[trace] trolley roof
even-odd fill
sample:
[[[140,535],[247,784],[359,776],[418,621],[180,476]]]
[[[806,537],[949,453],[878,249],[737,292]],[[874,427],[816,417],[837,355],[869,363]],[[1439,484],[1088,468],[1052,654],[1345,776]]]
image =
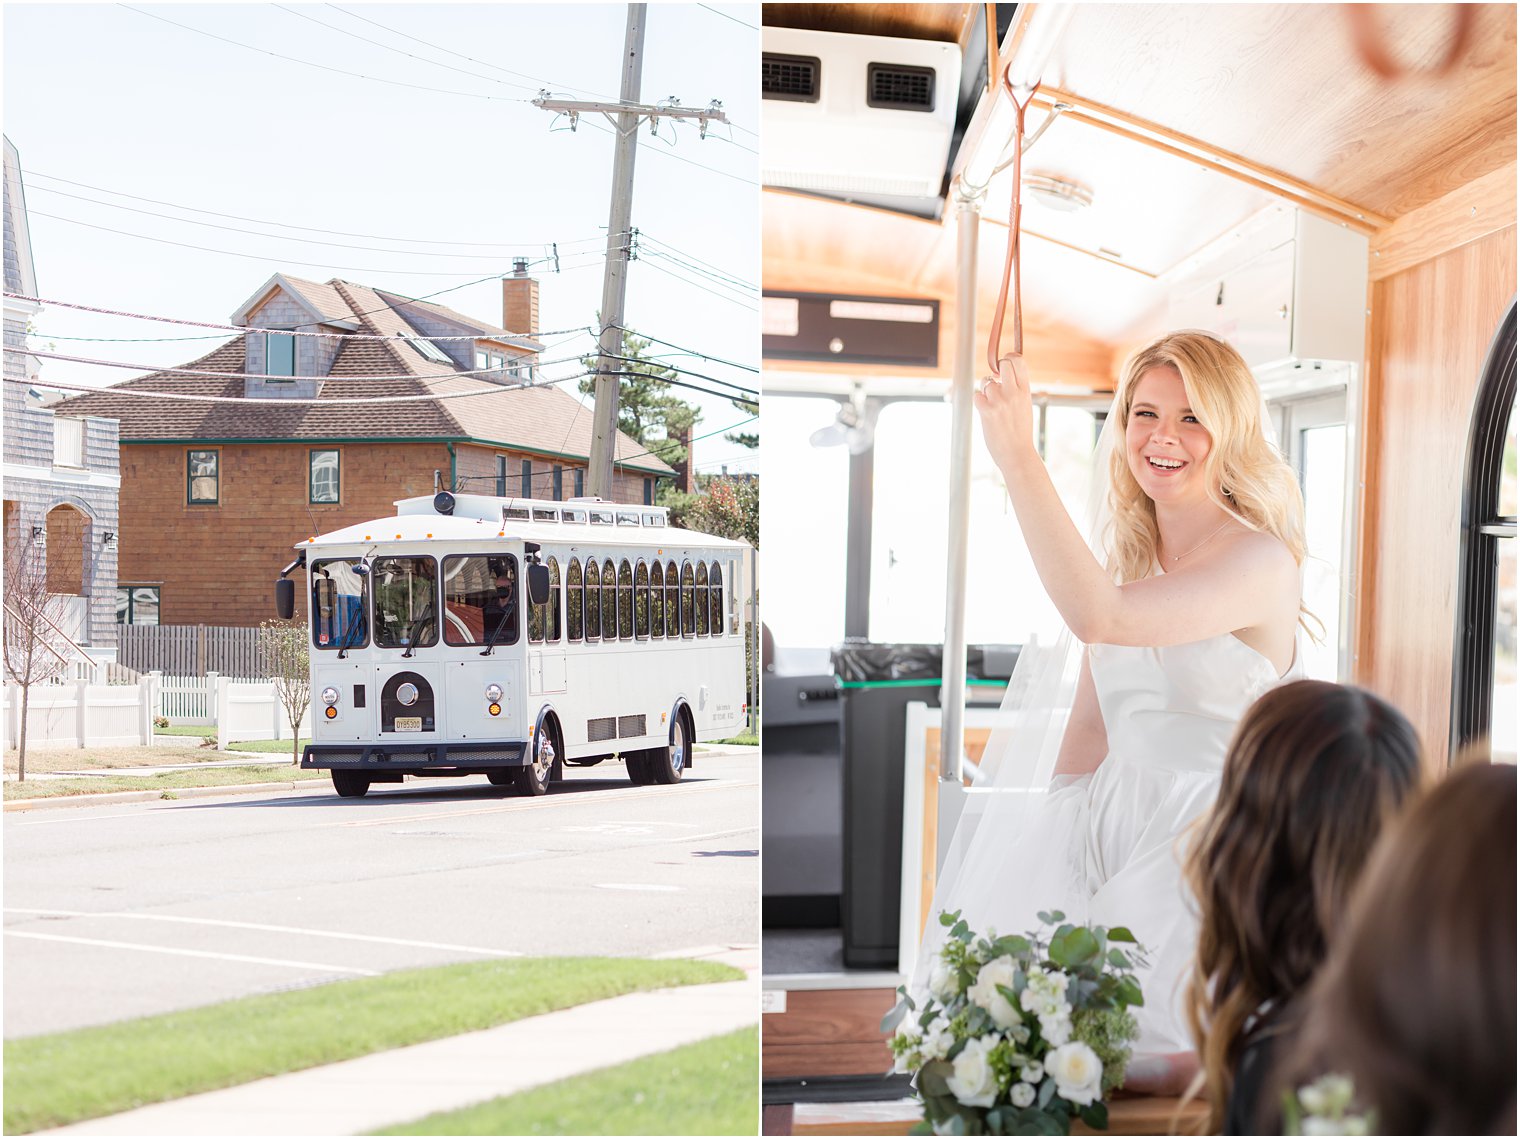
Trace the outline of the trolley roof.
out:
[[[535,541],[543,545],[654,546],[670,550],[695,548],[749,549],[749,543],[673,526],[664,507],[630,505],[586,498],[563,501],[462,494],[451,496],[453,513],[442,513],[437,506],[442,495],[396,500],[397,515],[362,522],[299,542],[297,549],[319,550],[325,547],[390,544],[396,542],[479,542],[494,539]]]

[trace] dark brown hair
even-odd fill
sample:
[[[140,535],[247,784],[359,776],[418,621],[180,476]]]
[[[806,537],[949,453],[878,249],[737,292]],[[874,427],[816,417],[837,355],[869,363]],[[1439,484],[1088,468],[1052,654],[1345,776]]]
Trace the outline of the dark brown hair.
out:
[[[1386,1134],[1514,1134],[1515,1121],[1516,1048],[1516,773],[1513,765],[1474,763],[1457,769],[1412,808],[1382,839],[1353,900],[1345,929],[1311,990],[1300,1046],[1276,1087],[1293,1087],[1331,1070],[1351,1075],[1359,1107],[1375,1112],[1374,1130]]]
[[[1194,832],[1184,872],[1200,907],[1200,937],[1185,1001],[1209,1100],[1208,1132],[1221,1130],[1250,1020],[1269,1007],[1276,1014],[1308,985],[1326,955],[1327,933],[1346,911],[1349,894],[1383,826],[1421,779],[1420,745],[1411,724],[1398,710],[1364,690],[1307,679],[1272,689],[1246,712],[1227,751],[1218,799]]]

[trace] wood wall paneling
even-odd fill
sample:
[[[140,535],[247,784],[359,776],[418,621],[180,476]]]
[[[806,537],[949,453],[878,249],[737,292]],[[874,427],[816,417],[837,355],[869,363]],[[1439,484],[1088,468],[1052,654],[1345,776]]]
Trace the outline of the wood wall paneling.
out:
[[[1474,396],[1489,343],[1516,290],[1516,229],[1513,225],[1374,283],[1372,357],[1368,380],[1368,439],[1376,443],[1367,466],[1358,616],[1356,681],[1387,698],[1408,715],[1424,741],[1429,762],[1438,770],[1446,767],[1459,528],[1465,451]]]
[[[1369,278],[1377,281],[1409,268],[1449,250],[1515,224],[1517,196],[1516,167],[1512,164],[1494,171],[1436,201],[1409,213],[1373,237],[1369,251]]]
[[[762,1065],[765,1078],[811,1077],[880,1074],[889,1071],[893,1062],[886,1034],[880,1031],[880,1021],[895,1004],[898,997],[892,988],[874,989],[791,990],[787,994],[787,1011],[762,1015]]]

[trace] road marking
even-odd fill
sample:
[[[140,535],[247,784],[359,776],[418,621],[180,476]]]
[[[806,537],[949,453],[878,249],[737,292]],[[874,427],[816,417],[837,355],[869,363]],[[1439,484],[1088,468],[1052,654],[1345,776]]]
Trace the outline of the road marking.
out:
[[[404,815],[387,815],[381,818],[349,820],[315,825],[352,828],[392,825],[495,813],[506,813],[525,810],[544,810],[551,807],[581,803],[596,803],[674,793],[693,795],[705,792],[736,789],[739,785],[728,783],[683,787],[679,785],[632,787],[625,790],[571,794],[550,797],[546,800],[517,800],[480,807],[443,809],[427,813]]]
[[[668,892],[680,892],[683,888],[678,886],[657,884],[620,883],[601,883],[594,884],[594,888],[629,891]]]
[[[28,819],[24,821],[6,821],[6,827],[17,826],[52,825],[77,822],[92,823],[101,820],[119,818],[139,818],[143,812],[123,812],[103,815],[93,814],[79,814],[56,818],[40,819]],[[72,808],[78,811],[88,810],[88,808]]]
[[[172,915],[142,914],[116,911],[100,912],[6,907],[4,913],[47,915],[89,918],[114,918],[181,923],[339,939],[389,945],[470,953],[490,957],[523,957],[523,953],[471,946],[413,940],[276,925]]]
[[[120,949],[248,963],[289,967],[370,977],[380,976],[379,972],[349,967],[176,948],[170,948],[141,944],[8,930],[4,931],[7,936]]]

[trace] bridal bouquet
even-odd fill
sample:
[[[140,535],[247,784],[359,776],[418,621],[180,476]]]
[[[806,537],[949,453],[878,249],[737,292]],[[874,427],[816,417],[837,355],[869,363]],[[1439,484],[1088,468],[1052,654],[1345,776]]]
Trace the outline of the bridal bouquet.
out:
[[[933,963],[926,993],[916,1002],[904,987],[898,1004],[882,1023],[883,1031],[893,1031],[894,1071],[915,1073],[915,1089],[924,1107],[925,1120],[913,1133],[951,1135],[1068,1135],[1074,1116],[1095,1129],[1108,1126],[1104,1096],[1121,1083],[1139,1027],[1126,1009],[1144,1004],[1134,969],[1146,964],[1144,952],[1128,929],[1078,926],[1064,922],[1063,913],[1039,913],[1040,929],[1023,936],[975,933],[956,911],[939,916],[949,932]],[[1056,927],[1047,940],[1042,935],[1048,925]]]

